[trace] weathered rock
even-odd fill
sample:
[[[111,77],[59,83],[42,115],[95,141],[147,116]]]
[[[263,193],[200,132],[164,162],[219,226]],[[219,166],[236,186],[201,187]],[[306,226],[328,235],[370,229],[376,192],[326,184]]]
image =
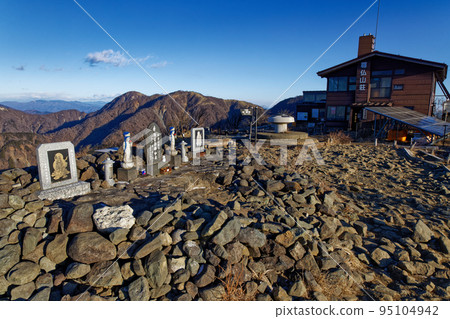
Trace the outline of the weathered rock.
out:
[[[334,236],[338,225],[334,222],[329,220],[326,220],[320,229],[320,236],[321,240],[325,240]]]
[[[266,243],[266,235],[259,231],[259,230],[249,227],[241,229],[237,238],[241,243],[248,244],[250,247],[257,248],[263,247]]]
[[[134,253],[135,253],[134,257],[138,259],[142,258],[150,254],[156,250],[158,250],[162,248],[162,241],[160,236],[157,236],[146,241],[140,246],[136,249]]]
[[[123,206],[113,207],[107,207],[101,208],[96,210],[92,217],[97,228],[101,232],[106,233],[110,233],[116,230],[121,228],[130,229],[134,225],[135,221],[133,214],[133,210],[128,204]]]
[[[2,295],[6,293],[7,292],[10,285],[10,284],[6,279],[4,276],[0,276],[0,295]]]
[[[53,287],[53,278],[52,274],[48,273],[47,273],[37,277],[35,281],[36,287],[37,291],[38,290],[43,287]]]
[[[273,289],[273,294],[274,300],[279,301],[291,301],[292,299],[285,290],[281,287],[278,286]]]
[[[41,269],[48,273],[56,269],[56,264],[48,258],[44,256],[39,261],[39,265]]]
[[[295,297],[305,297],[307,294],[307,290],[305,285],[303,281],[301,280],[294,283],[289,290],[289,295]]]
[[[417,242],[426,242],[430,241],[433,236],[433,233],[429,227],[421,220],[419,220],[416,224],[414,229],[414,233],[412,239]]]
[[[91,270],[91,269],[90,265],[76,262],[74,262],[69,265],[66,270],[66,274],[65,275],[67,279],[77,279],[83,277],[88,274]]]
[[[358,233],[360,235],[366,237],[367,235],[367,230],[368,228],[366,224],[360,221],[355,221],[357,222],[354,222],[353,226]]]
[[[73,208],[68,219],[66,227],[66,233],[73,234],[85,232],[89,232],[93,231],[94,227],[92,218],[93,212],[93,205],[85,203],[84,204],[78,205]]]
[[[148,301],[150,298],[150,292],[148,280],[144,277],[142,277],[142,276],[130,283],[128,287],[128,293],[131,301]]]
[[[217,285],[209,288],[206,288],[199,291],[199,294],[202,299],[206,301],[218,301],[223,300],[226,292],[224,287],[220,284]]]
[[[2,276],[6,274],[12,267],[20,261],[21,251],[21,249],[19,245],[6,245],[5,247],[0,250],[0,276]]]
[[[161,212],[150,220],[148,224],[149,224],[148,230],[152,233],[157,231],[166,226],[169,222],[173,220],[173,215],[167,212]]]
[[[62,220],[62,210],[51,211],[50,215],[47,228],[47,233],[51,234],[56,233],[57,233],[61,224]]]
[[[28,300],[32,301],[49,301],[50,299],[51,288],[49,287],[45,287],[41,289],[30,299]]]
[[[273,180],[269,180],[267,183],[266,190],[270,193],[282,190],[285,186],[285,184],[284,184],[280,181]]]
[[[150,298],[153,299],[159,298],[167,294],[172,288],[171,286],[167,284],[157,288],[151,290],[150,292],[151,296]]]
[[[81,233],[75,236],[70,242],[68,248],[68,255],[75,261],[82,263],[90,264],[95,263],[101,261],[105,261],[110,260],[116,257],[116,247],[109,241],[97,233],[93,232],[88,232],[84,233]]]
[[[413,261],[403,261],[399,262],[398,267],[408,272],[413,275],[418,275],[429,276],[433,275],[434,271],[435,271],[435,267],[430,264],[421,262]]]
[[[55,263],[58,264],[66,260],[68,256],[67,255],[67,250],[68,236],[64,234],[57,234],[53,240],[47,245],[45,255],[51,260]]]
[[[136,220],[136,224],[143,227],[147,226],[149,222],[153,215],[153,213],[149,211],[145,210],[147,211],[142,212]]]
[[[16,229],[16,222],[10,219],[1,219],[0,222],[0,237],[2,237],[6,236],[10,233],[15,229]]]
[[[11,290],[11,300],[28,300],[31,296],[35,290],[35,286],[34,282],[29,282],[29,283],[16,287]]]
[[[35,228],[28,228],[25,232],[23,239],[22,246],[22,253],[23,255],[27,255],[35,249],[39,241],[42,237],[42,235],[41,231]]]
[[[197,256],[201,254],[202,252],[202,250],[196,242],[192,241],[186,241],[183,245],[183,251],[190,257]]]
[[[100,261],[102,262],[95,263],[86,278],[86,280],[91,286],[96,287],[109,287],[118,286],[122,284],[123,280],[121,273],[120,268],[117,262],[111,261]]]
[[[299,229],[290,229],[285,232],[280,234],[275,237],[275,241],[286,248],[291,246],[299,237],[303,232]]]
[[[298,242],[296,242],[289,250],[290,255],[294,258],[295,261],[299,260],[305,255],[306,251],[304,247]]]
[[[9,282],[14,285],[23,285],[32,281],[39,275],[40,271],[40,267],[36,263],[25,261],[17,264],[10,270],[6,277]]]
[[[300,184],[296,182],[292,181],[286,181],[284,182],[286,190],[290,192],[298,192],[302,190],[302,188]]]
[[[169,273],[174,273],[181,269],[185,269],[186,265],[186,257],[180,257],[176,258],[170,258],[168,259],[168,263]]]
[[[4,194],[0,193],[0,209],[4,209],[9,207],[9,198],[8,194]]]
[[[447,237],[441,236],[439,239],[439,243],[442,251],[447,254],[450,254],[450,241]]]
[[[188,281],[190,277],[190,273],[188,270],[184,269],[180,269],[174,273],[173,278],[173,283],[176,284],[184,283]]]
[[[152,288],[156,288],[161,287],[164,283],[168,274],[168,268],[167,259],[161,251],[155,251],[149,255],[145,262],[144,267],[149,283]]]
[[[315,276],[320,274],[320,269],[312,254],[309,252],[307,252],[304,257],[295,264],[296,269],[303,270],[311,272]]]
[[[24,208],[25,204],[24,200],[19,196],[15,195],[9,195],[9,199],[8,200],[10,207],[11,207],[16,210],[18,210]]]
[[[225,225],[213,239],[212,242],[218,245],[224,245],[230,242],[239,234],[241,226],[240,222],[236,219],[232,219]]]
[[[197,287],[201,288],[206,286],[213,282],[215,279],[215,268],[211,265],[206,265],[206,266],[203,272],[196,278],[195,277],[194,283],[195,283]]]
[[[378,267],[384,268],[388,266],[394,262],[389,253],[385,250],[381,248],[377,248],[371,253],[370,257]]]
[[[210,236],[220,229],[223,224],[224,224],[228,217],[226,213],[224,211],[220,211],[208,225],[203,228],[201,235],[204,237]]]

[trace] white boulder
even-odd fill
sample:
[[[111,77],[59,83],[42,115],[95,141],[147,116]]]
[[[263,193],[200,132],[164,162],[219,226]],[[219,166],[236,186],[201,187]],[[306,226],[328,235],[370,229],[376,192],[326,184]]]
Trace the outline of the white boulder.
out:
[[[128,204],[123,206],[111,207],[104,207],[96,210],[93,215],[93,219],[96,226],[99,231],[105,233],[110,233],[118,229],[123,228],[129,229],[133,226],[135,222],[135,218],[133,215],[133,210]]]

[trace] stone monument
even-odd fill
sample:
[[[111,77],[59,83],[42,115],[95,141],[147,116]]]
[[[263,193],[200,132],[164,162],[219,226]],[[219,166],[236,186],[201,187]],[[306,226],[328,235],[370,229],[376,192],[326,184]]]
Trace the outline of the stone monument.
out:
[[[159,169],[163,166],[159,166],[164,162],[162,151],[162,137],[159,126],[155,123],[152,123],[148,128],[149,133],[148,134],[145,141],[146,152],[147,174],[152,175],[150,176],[155,176],[159,174]]]
[[[37,149],[37,158],[41,190],[38,195],[41,200],[45,199],[52,200],[63,199],[86,194],[90,192],[90,184],[82,181],[78,181],[78,177],[74,147],[71,142],[60,142],[56,143],[41,144]]]
[[[123,151],[124,151],[123,160],[121,164],[121,168],[118,168],[117,175],[117,179],[120,181],[129,181],[133,180],[137,178],[137,170],[134,166],[132,155],[132,146],[131,137],[129,132],[124,132],[124,136]]]
[[[205,152],[205,132],[204,128],[192,128],[191,133],[191,147],[192,153],[194,158],[198,156],[200,153]]]
[[[104,174],[105,180],[110,186],[114,186],[115,183],[113,177],[113,167],[114,161],[112,160],[108,157],[104,162],[103,160],[104,168]]]
[[[181,160],[183,163],[187,163],[189,160],[186,154],[186,147],[187,143],[184,141],[182,141],[181,144]]]

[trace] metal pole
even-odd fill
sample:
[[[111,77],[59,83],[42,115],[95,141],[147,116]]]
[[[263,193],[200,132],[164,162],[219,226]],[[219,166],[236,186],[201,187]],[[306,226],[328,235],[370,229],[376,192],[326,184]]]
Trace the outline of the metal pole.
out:
[[[445,148],[446,144],[446,135],[447,125],[445,125],[444,128],[444,136],[443,145]]]

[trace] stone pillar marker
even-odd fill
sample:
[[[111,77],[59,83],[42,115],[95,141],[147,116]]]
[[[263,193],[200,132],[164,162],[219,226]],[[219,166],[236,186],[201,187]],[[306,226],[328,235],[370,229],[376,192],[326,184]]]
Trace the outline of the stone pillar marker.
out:
[[[113,167],[114,161],[112,160],[108,157],[103,163],[104,164],[104,168],[105,180],[110,186],[114,186],[115,183],[113,179]]]
[[[181,158],[183,163],[187,163],[189,160],[186,154],[186,147],[187,143],[184,141],[182,141],[181,144]]]

